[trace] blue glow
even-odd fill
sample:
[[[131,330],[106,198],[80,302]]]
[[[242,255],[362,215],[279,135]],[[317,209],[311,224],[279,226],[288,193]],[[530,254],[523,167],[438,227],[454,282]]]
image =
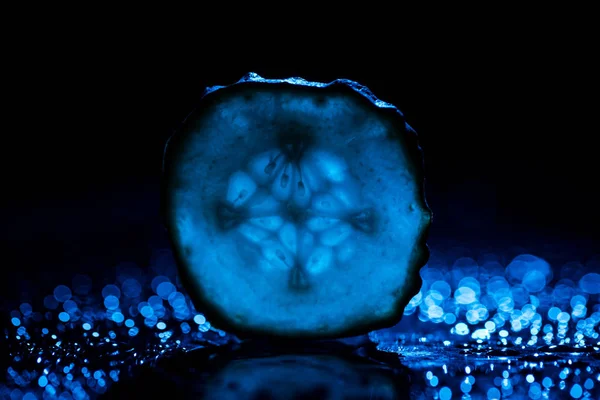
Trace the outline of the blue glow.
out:
[[[401,361],[411,379],[411,393],[442,399],[465,397],[494,399],[507,398],[554,398],[566,395],[575,398],[599,398],[600,367],[595,356],[600,349],[599,265],[594,261],[565,263],[561,257],[539,257],[523,250],[492,253],[488,248],[485,253],[469,248],[447,249],[432,245],[432,260],[420,272],[424,284],[406,307],[404,320],[392,329],[369,332],[369,338],[389,354],[403,354]],[[192,302],[181,283],[168,249],[159,258],[154,254],[148,269],[130,265],[116,269],[116,277],[96,282],[84,275],[73,276],[71,289],[61,284],[47,296],[16,303],[5,338],[10,342],[13,365],[6,370],[7,383],[0,383],[0,394],[19,398],[94,398],[105,393],[113,382],[129,378],[140,365],[153,366],[162,359],[202,348],[209,349],[238,342],[236,337],[213,326],[201,312],[208,312]],[[274,211],[282,198],[299,207],[309,207],[327,214],[311,219],[306,232],[282,218],[253,218],[237,231],[250,246],[271,237],[273,241],[256,253],[244,248],[252,256],[265,258],[267,267],[281,267],[285,270],[289,256],[306,255],[313,272],[327,272],[341,265],[340,260],[356,257],[357,235],[369,219],[364,215],[351,223],[341,221],[336,212],[359,201],[360,197],[348,178],[352,157],[343,157],[334,151],[320,150],[310,154],[311,161],[303,173],[302,186],[294,179],[300,176],[298,165],[287,160],[273,166],[274,185],[263,184],[265,166],[259,156],[240,168],[244,173],[232,173],[222,187],[223,198],[234,205],[249,205],[255,212]],[[368,286],[351,293],[355,298],[368,292]],[[223,291],[214,296],[237,296],[236,292]],[[256,314],[240,313],[235,317],[253,319]],[[362,279],[359,287],[367,285],[369,279]]]
[[[156,311],[161,309],[164,308],[163,305],[163,299],[159,296],[150,296],[148,299],[148,304],[152,306],[152,308]]]
[[[64,285],[58,285],[54,290],[54,298],[59,302],[64,302],[70,299],[72,295],[71,289],[68,287]]]
[[[456,322],[456,318],[455,314],[451,313],[448,313],[444,315],[444,322],[447,324],[452,325]]]
[[[109,295],[105,297],[104,302],[105,307],[109,310],[116,310],[119,306],[119,298],[113,295]]]
[[[223,312],[240,316],[235,326],[261,332],[267,327],[287,336],[293,331],[298,336],[325,336],[340,332],[393,317],[399,321],[402,309],[398,302],[408,288],[406,272],[417,273],[412,263],[424,264],[424,246],[420,238],[431,218],[423,198],[419,149],[412,140],[401,140],[415,135],[396,108],[379,101],[363,87],[350,81],[340,80],[329,85],[344,87],[344,94],[315,89],[330,86],[291,79],[277,81],[284,90],[274,97],[270,94],[277,86],[267,85],[254,96],[233,96],[224,108],[208,107],[204,113],[190,115],[184,128],[170,140],[165,152],[165,177],[181,182],[174,186],[166,182],[167,198],[173,196],[168,218],[169,232],[177,237],[174,243],[185,248],[182,267],[193,270],[193,277],[203,276],[201,285],[193,286],[197,291],[206,288],[228,295],[201,297]],[[334,307],[341,292],[358,285],[368,274],[387,288],[387,305],[366,304],[376,301],[369,296],[352,297],[358,302],[349,317],[343,307]],[[151,283],[154,290],[175,309],[174,317],[180,321],[193,313],[173,285],[164,281]],[[245,153],[229,162],[220,164],[222,140],[230,132],[237,132],[236,154]],[[419,313],[434,323],[444,322],[444,309],[440,303]],[[452,287],[441,283],[439,293],[429,293],[439,303],[447,297]],[[241,89],[253,87],[244,83],[274,83],[253,75],[239,82]],[[268,118],[269,129],[259,133],[252,128],[264,118]],[[216,204],[205,204],[204,190],[214,193]],[[290,303],[284,299],[288,296],[303,296],[307,300]],[[220,98],[219,88],[207,92],[207,98]],[[304,126],[298,132],[288,133],[289,124]],[[380,251],[384,236],[391,251]],[[244,281],[247,274],[253,274],[254,285]],[[267,299],[263,294],[267,291],[280,299]],[[262,107],[274,101],[278,104],[274,109]],[[291,313],[302,317],[302,321],[288,318]],[[295,86],[306,86],[306,90],[296,91]],[[315,304],[330,304],[329,310]],[[271,310],[267,315],[261,311],[268,306]],[[417,246],[416,257],[412,257],[413,246]],[[205,251],[209,247],[215,249],[215,254]],[[275,281],[284,291],[275,290]],[[206,118],[212,122],[196,124]],[[325,281],[331,290],[324,290]],[[224,276],[223,265],[228,265]]]
[[[185,297],[182,293],[178,292],[171,292],[168,297],[168,301],[171,306],[175,309],[180,309],[186,307],[186,301]]]
[[[157,286],[156,292],[160,297],[164,299],[168,299],[171,294],[176,291],[176,289],[174,285],[170,282],[166,281],[161,283]]]
[[[43,375],[38,378],[38,385],[41,387],[45,387],[48,383],[48,378],[44,375]]]
[[[561,322],[565,323],[569,321],[570,320],[570,316],[568,313],[564,312],[560,312],[556,317],[557,322]]]
[[[20,312],[26,317],[32,314],[32,306],[28,303],[22,303],[19,308]]]
[[[109,375],[113,381],[117,382],[119,379],[119,370],[111,370],[109,374]]]
[[[527,275],[532,276],[531,280],[533,287],[537,288],[535,281],[537,280],[538,274],[544,277],[544,282],[549,282],[553,277],[551,266],[544,260],[531,254],[523,254],[514,258],[506,268],[506,275],[508,279],[514,283],[522,283]],[[543,285],[540,289],[535,291],[543,290]]]
[[[587,378],[584,384],[585,389],[590,390],[592,390],[593,389],[595,385],[594,381],[590,378]]]
[[[573,385],[570,391],[570,396],[574,398],[579,398],[583,395],[583,391],[582,386],[576,383],[576,384]]]
[[[152,317],[154,314],[154,310],[151,306],[146,303],[146,305],[144,305],[140,308],[139,308],[141,315],[148,318],[148,317]]]
[[[153,327],[157,324],[158,320],[158,318],[157,317],[152,315],[153,316],[146,317],[144,320],[144,324],[148,327]]]
[[[114,322],[121,323],[123,322],[125,318],[123,314],[120,312],[116,312],[112,314],[112,319]]]
[[[600,274],[593,272],[587,274],[580,279],[579,283],[579,287],[586,293],[592,294],[596,294],[600,293]]]
[[[465,323],[461,322],[455,326],[456,333],[459,335],[466,335],[470,332],[469,328]]]
[[[158,287],[161,283],[166,282],[170,282],[170,279],[166,276],[161,275],[154,277],[151,282],[151,287],[154,293],[157,293]]]
[[[497,388],[493,387],[487,390],[487,399],[490,400],[500,400],[501,398],[501,394],[499,390]]]
[[[541,396],[542,391],[541,387],[539,383],[533,382],[535,383],[531,383],[529,387],[529,397],[537,399],[538,398]]]
[[[440,400],[450,400],[452,397],[452,391],[451,389],[447,387],[444,387],[440,389],[439,394]]]
[[[111,284],[105,286],[102,290],[102,296],[105,298],[112,296],[116,297],[118,299],[121,295],[121,291],[118,286]]]
[[[548,316],[550,320],[556,321],[561,312],[560,308],[556,307],[552,307],[548,312]]]
[[[476,301],[476,292],[472,289],[468,287],[459,287],[455,293],[455,297],[458,303],[461,304],[470,304]]]
[[[75,311],[78,307],[76,302],[72,300],[68,300],[63,303],[63,307],[64,311],[65,311],[71,314],[71,313]]]
[[[184,334],[188,334],[191,330],[191,329],[190,325],[186,322],[182,322],[180,326],[182,331]]]
[[[465,381],[464,381],[460,384],[460,388],[463,393],[468,393],[471,391],[472,387],[473,386],[469,383]]]

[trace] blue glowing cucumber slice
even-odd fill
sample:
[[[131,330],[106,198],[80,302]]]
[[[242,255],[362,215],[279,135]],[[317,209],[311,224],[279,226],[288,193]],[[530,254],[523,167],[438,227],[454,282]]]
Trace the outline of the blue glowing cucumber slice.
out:
[[[312,83],[301,79],[269,80],[250,74],[231,86],[208,88],[197,110],[190,115],[167,144],[164,162],[164,209],[167,225],[185,285],[197,307],[208,315],[214,325],[242,336],[262,335],[301,338],[325,338],[350,336],[393,325],[400,320],[405,304],[418,292],[421,282],[418,272],[429,258],[425,240],[432,215],[424,200],[422,158],[415,132],[407,125],[398,109],[377,99],[365,88],[352,81],[338,80],[328,84]]]

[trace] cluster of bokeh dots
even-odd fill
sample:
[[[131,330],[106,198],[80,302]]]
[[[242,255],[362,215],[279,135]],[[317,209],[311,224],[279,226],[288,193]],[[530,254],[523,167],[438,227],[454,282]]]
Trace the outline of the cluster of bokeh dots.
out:
[[[421,271],[423,282],[420,292],[410,300],[399,328],[401,333],[387,343],[396,343],[395,351],[403,355],[403,363],[421,377],[413,382],[428,396],[444,400],[477,396],[489,400],[521,395],[532,399],[555,398],[557,393],[573,398],[594,398],[600,388],[597,356],[596,363],[582,364],[583,357],[600,352],[600,259],[593,259],[585,263],[572,262],[557,267],[534,255],[522,254],[502,264],[499,257],[489,254],[477,259],[460,257],[449,263],[433,258]],[[90,399],[106,393],[114,383],[130,377],[140,365],[151,365],[159,360],[201,346],[219,346],[237,338],[215,327],[196,309],[180,283],[170,251],[158,251],[147,269],[127,262],[109,270],[117,276],[99,283],[86,275],[75,275],[68,284],[60,284],[37,301],[23,302],[10,313],[9,327],[5,331],[12,363],[5,369],[6,384],[0,383],[0,399]],[[468,365],[448,361],[451,357],[450,348],[458,358],[483,354],[488,359]],[[420,349],[429,344],[435,356],[428,362]],[[572,355],[567,358],[548,359],[552,352]],[[383,333],[379,331],[370,334],[373,341],[382,341]],[[527,354],[534,358],[517,362],[518,354]],[[402,323],[411,325],[410,332],[403,328]],[[411,342],[415,347],[398,344]]]
[[[89,399],[105,393],[114,382],[118,382],[125,373],[128,377],[135,366],[155,362],[160,358],[206,344],[218,346],[228,341],[232,336],[212,326],[202,313],[198,312],[180,284],[174,264],[168,252],[160,252],[154,269],[143,269],[129,262],[118,266],[116,281],[98,286],[89,276],[81,274],[74,276],[70,285],[58,285],[37,304],[26,302],[10,313],[10,327],[5,332],[10,345],[12,363],[5,372],[9,384],[0,384],[0,398],[17,399]]]
[[[457,383],[454,387],[442,385],[442,381],[448,381],[449,368],[445,363],[437,375],[432,370],[428,370],[424,373],[428,388],[423,392],[430,398],[437,398],[441,400],[478,398],[490,400],[498,400],[504,398],[523,398],[535,400],[541,399],[562,398],[572,399],[589,398],[595,399],[598,394],[598,386],[600,386],[600,375],[590,365],[583,368],[572,367],[572,361],[565,360],[566,366],[562,366],[557,362],[552,363],[549,368],[544,369],[544,362],[524,362],[517,366],[505,365],[495,369],[493,363],[488,364],[483,368],[476,369],[466,366],[462,370],[452,372],[451,380]],[[556,372],[557,376],[549,377],[549,371]],[[480,388],[474,386],[481,381]]]
[[[414,324],[413,317],[422,322],[422,330],[430,333],[410,336],[412,341],[438,343],[455,349],[464,346],[462,352],[466,357],[478,355],[508,366],[490,382],[488,378],[477,395],[489,400],[509,397],[518,389],[518,398],[594,398],[599,395],[600,375],[597,370],[600,346],[600,258],[592,258],[585,263],[575,262],[553,265],[541,258],[531,254],[521,254],[502,264],[502,258],[492,254],[484,254],[478,259],[460,257],[450,264],[432,259],[420,272],[423,282],[421,289],[410,301],[404,312],[405,316],[403,324]],[[471,374],[471,367],[466,366],[463,378],[457,387],[441,386],[441,379],[430,370],[425,372],[425,379],[432,390],[431,395],[440,399],[463,398],[473,395],[476,377]],[[483,377],[494,373],[493,364],[486,362],[479,372]],[[579,369],[572,366],[574,358],[581,362]],[[550,355],[557,353],[569,355],[561,359]],[[451,368],[444,364],[442,369],[445,376]],[[403,347],[400,352],[410,352],[410,347]],[[521,358],[528,361],[514,363]],[[406,339],[407,335],[400,335],[400,339]],[[550,376],[553,371],[559,376]],[[371,336],[377,338],[377,332]]]
[[[501,264],[498,257],[488,254],[479,261],[465,257],[458,258],[452,265],[441,263],[429,263],[420,271],[423,282],[421,290],[410,301],[404,312],[406,316],[415,314],[420,321],[447,325],[451,334],[457,336],[468,336],[472,339],[481,342],[497,338],[505,344],[509,341],[521,346],[558,345],[569,345],[575,348],[598,344],[600,335],[598,328],[600,321],[600,262],[594,259],[587,263],[570,262],[558,268],[558,276],[554,276],[555,269],[542,258],[529,254],[518,255],[506,265]]]

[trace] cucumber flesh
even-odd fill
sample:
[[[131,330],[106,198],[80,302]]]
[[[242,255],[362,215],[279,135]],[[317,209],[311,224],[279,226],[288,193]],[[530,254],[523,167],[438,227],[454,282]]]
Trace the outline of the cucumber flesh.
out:
[[[164,161],[164,207],[165,219],[186,288],[200,310],[204,311],[214,325],[242,336],[263,335],[296,338],[325,338],[351,336],[394,325],[400,320],[404,307],[421,286],[418,270],[427,262],[428,250],[425,242],[432,215],[424,199],[423,160],[415,135],[398,109],[377,99],[365,88],[351,81],[339,80],[326,84],[308,82],[301,79],[269,80],[251,73],[233,85],[208,89],[197,110],[190,115],[167,144]]]

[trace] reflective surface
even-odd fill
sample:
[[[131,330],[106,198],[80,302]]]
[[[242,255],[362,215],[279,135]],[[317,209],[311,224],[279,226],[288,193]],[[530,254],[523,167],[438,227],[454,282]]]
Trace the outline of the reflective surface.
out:
[[[250,343],[225,349],[200,349],[159,362],[156,368],[147,368],[134,380],[116,384],[110,394],[110,398],[128,398],[143,390],[142,395],[149,395],[158,388],[156,384],[148,386],[145,382],[155,382],[167,392],[171,392],[178,398],[239,399],[360,399],[367,398],[388,399],[405,398],[409,393],[408,375],[397,361],[391,365],[380,363],[352,353],[352,348],[345,348],[340,343],[331,342],[289,346],[283,345],[274,347],[264,343]]]
[[[505,398],[599,398],[600,390],[598,256],[567,262],[549,252],[545,259],[520,250],[471,252],[451,247],[436,246],[429,264],[421,271],[424,280],[421,292],[412,300],[403,320],[394,328],[373,332],[364,337],[328,342],[244,342],[211,325],[200,311],[196,310],[179,283],[170,251],[156,251],[148,268],[126,263],[116,267],[116,277],[99,282],[83,274],[30,302],[17,304],[8,316],[5,338],[9,348],[4,383],[0,384],[1,398],[18,399],[78,399],[125,396],[133,386],[140,393],[154,394],[161,385],[174,393],[196,394],[211,398],[225,398],[235,391],[237,398],[290,398],[292,393],[309,398]]]

